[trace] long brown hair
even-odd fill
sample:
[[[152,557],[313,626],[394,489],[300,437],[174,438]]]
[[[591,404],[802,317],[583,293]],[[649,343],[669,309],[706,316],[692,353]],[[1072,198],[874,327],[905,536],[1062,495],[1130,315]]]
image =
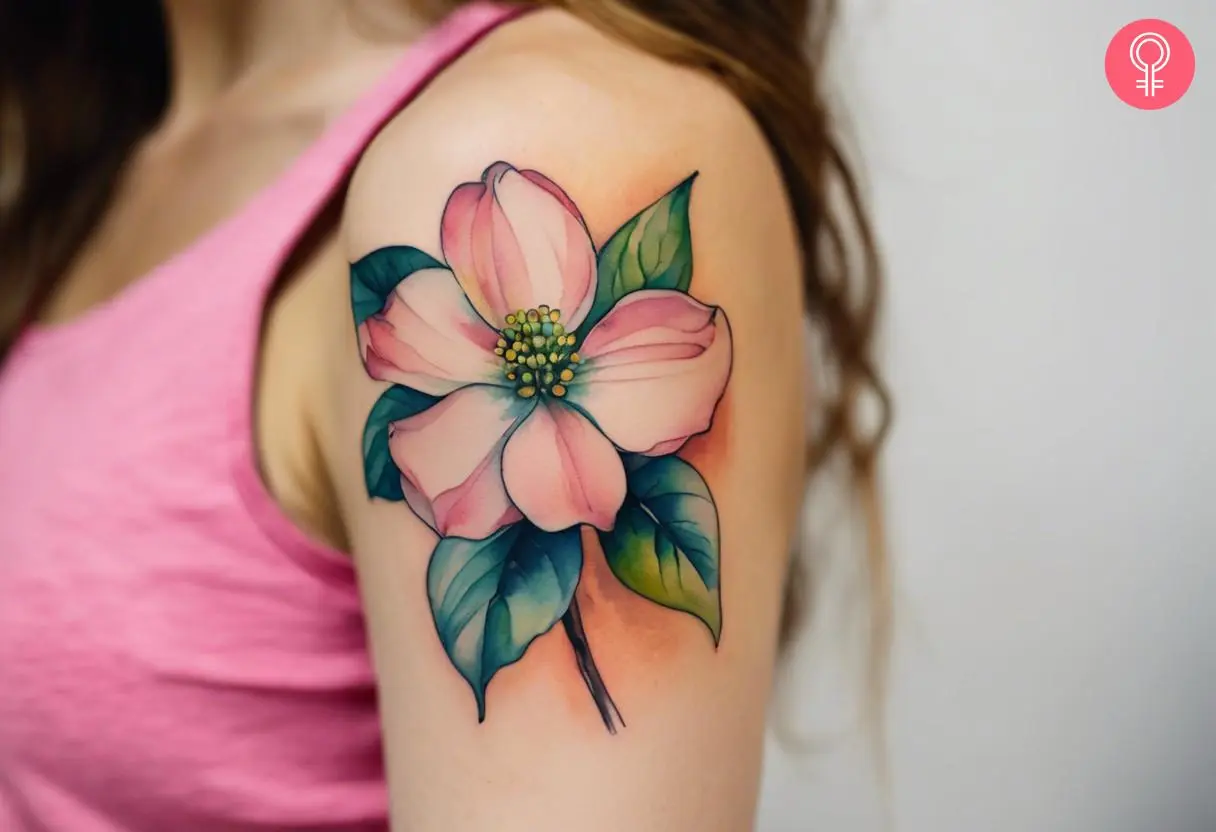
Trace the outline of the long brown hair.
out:
[[[886,428],[890,404],[871,355],[878,300],[880,263],[859,188],[839,139],[822,84],[828,37],[835,13],[834,0],[529,0],[526,5],[562,7],[613,35],[659,57],[704,71],[728,87],[759,123],[779,160],[806,256],[804,279],[808,315],[824,335],[826,368],[835,384],[824,400],[822,426],[812,444],[807,468],[816,472],[829,458],[844,456],[869,530],[867,543],[871,620],[870,686],[877,704],[885,687],[885,659],[891,632],[890,585],[876,485],[876,452]],[[129,0],[119,12],[103,0],[0,0],[0,360],[73,258],[105,208],[119,174],[135,143],[154,125],[167,103],[168,64],[165,27],[159,0]],[[806,577],[796,573],[788,582],[782,625],[783,642],[792,634],[805,603]],[[867,391],[876,398],[881,413],[878,428],[866,434],[858,425],[859,402]],[[412,0],[422,13],[440,15],[468,0]]]

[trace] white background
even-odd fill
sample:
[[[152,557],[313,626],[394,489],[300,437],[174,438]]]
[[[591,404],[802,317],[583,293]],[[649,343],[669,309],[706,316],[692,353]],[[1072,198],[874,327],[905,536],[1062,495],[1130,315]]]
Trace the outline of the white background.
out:
[[[1216,2],[1205,0],[853,0],[839,45],[840,81],[859,136],[889,270],[885,355],[898,416],[887,459],[888,505],[898,584],[899,635],[890,708],[891,787],[885,810],[857,733],[823,744],[823,737],[849,729],[848,606],[850,580],[826,573],[819,612],[783,686],[782,725],[820,741],[811,751],[770,750],[760,817],[764,832],[854,832],[883,829],[885,812],[897,832],[1213,832],[1216,828]],[[1197,53],[1198,74],[1188,96],[1168,110],[1142,113],[1118,101],[1102,75],[1105,46],[1120,26],[1142,17],[1164,17],[1187,33]]]

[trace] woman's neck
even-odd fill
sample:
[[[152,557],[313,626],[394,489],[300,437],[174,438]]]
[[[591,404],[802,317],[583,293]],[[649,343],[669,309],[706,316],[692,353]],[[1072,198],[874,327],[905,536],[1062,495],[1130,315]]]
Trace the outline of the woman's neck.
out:
[[[368,43],[356,32],[348,0],[187,0],[162,0],[169,39],[171,78],[169,122],[188,122],[211,106],[221,96],[247,77],[314,61],[331,61]],[[363,0],[358,14],[377,11],[366,7],[380,5],[397,23],[420,28],[419,21],[410,17],[405,0]]]

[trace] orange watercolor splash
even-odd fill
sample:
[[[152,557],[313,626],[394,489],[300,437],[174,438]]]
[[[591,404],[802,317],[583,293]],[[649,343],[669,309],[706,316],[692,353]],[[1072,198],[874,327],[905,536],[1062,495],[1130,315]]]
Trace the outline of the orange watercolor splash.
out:
[[[628,725],[630,705],[643,706],[647,698],[684,664],[713,651],[712,638],[700,622],[681,612],[667,609],[635,594],[622,585],[609,569],[594,530],[583,530],[584,565],[577,595],[591,651],[609,690]],[[597,733],[603,731],[602,723],[581,677],[563,627],[559,623],[551,632],[534,643],[523,663],[560,691],[560,698],[567,703],[571,715]]]

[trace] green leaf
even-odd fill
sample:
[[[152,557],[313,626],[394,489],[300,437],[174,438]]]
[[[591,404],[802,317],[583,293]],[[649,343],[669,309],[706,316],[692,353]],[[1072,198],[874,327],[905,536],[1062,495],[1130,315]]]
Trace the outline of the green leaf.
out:
[[[601,248],[598,257],[598,277],[596,295],[590,311],[581,328],[585,332],[607,313],[616,302],[628,293],[642,289],[671,289],[687,292],[692,278],[692,249],[689,216],[689,206],[692,186],[697,174],[695,173],[624,224]]]
[[[409,246],[389,246],[373,251],[351,265],[351,294],[355,325],[357,327],[365,320],[383,309],[389,295],[400,282],[416,271],[433,268],[446,268],[444,264],[419,249]]]
[[[721,611],[719,587],[719,527],[716,507],[705,481],[692,465],[674,456],[651,458],[636,456],[627,458],[627,496],[612,531],[598,533],[610,569],[626,587],[658,604],[696,616],[707,626],[717,644],[721,634]]]
[[[519,660],[533,640],[546,632],[567,612],[578,583],[583,560],[578,528],[547,534],[523,521],[504,528],[482,541],[451,537],[442,539],[432,555],[427,576],[428,594],[438,636],[453,665],[468,682],[476,699],[479,721],[485,721],[485,688],[500,669]]]
[[[389,424],[416,415],[440,401],[439,397],[432,396],[402,385],[394,385],[384,392],[371,409],[365,426],[363,438],[363,450],[365,481],[369,498],[379,498],[395,501],[404,501],[400,473],[392,459],[389,450]]]

